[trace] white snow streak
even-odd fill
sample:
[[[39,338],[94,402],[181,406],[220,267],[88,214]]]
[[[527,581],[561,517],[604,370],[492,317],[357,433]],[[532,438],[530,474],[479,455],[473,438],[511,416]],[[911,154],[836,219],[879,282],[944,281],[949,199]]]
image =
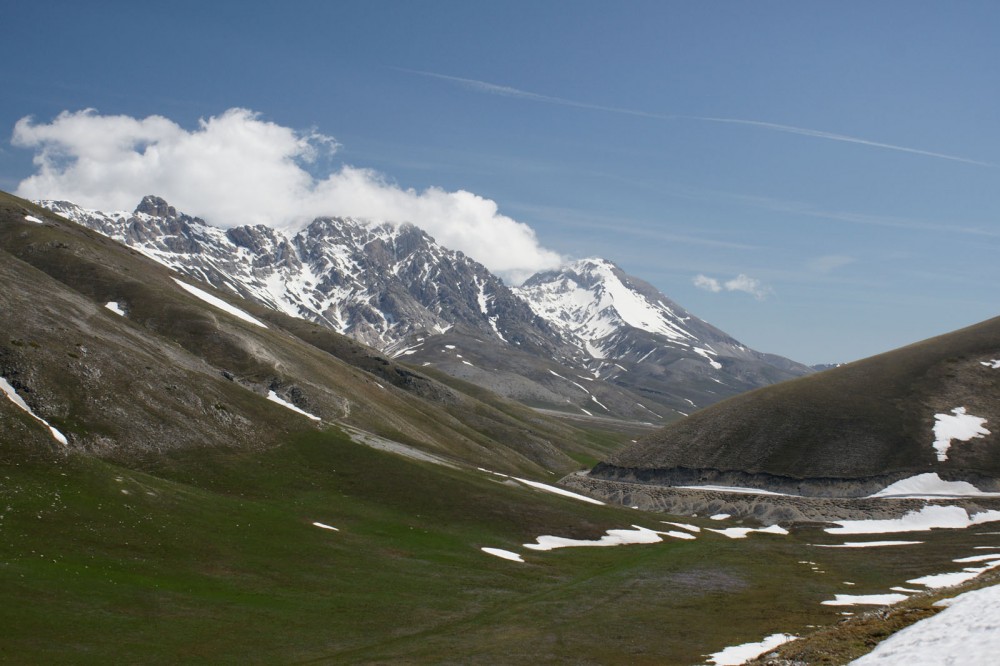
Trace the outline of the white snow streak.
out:
[[[44,224],[43,220],[31,215],[25,215],[24,218],[27,221],[39,224]]]
[[[335,527],[319,522],[313,522],[312,525],[323,529],[335,531],[339,531],[339,529]]]
[[[35,414],[23,399],[19,396],[14,388],[4,377],[0,377],[0,389],[14,404],[47,427],[54,438],[63,445],[68,445],[68,440],[59,430],[49,424],[46,420]]]
[[[482,547],[480,550],[488,554],[504,559],[520,563],[524,563],[522,556],[514,552],[498,548]]]
[[[315,421],[321,421],[320,417],[313,415],[282,399],[272,390],[268,394],[267,399],[285,407],[295,412],[305,416]]]
[[[852,542],[846,542],[842,544],[811,544],[817,547],[830,548],[861,548],[882,547],[908,545],[916,545],[924,543],[923,541],[893,541],[888,540],[884,541]]]
[[[243,320],[262,328],[267,328],[267,326],[247,313],[216,297],[200,289],[175,278],[173,278],[175,282],[185,290],[205,302],[210,304]]]
[[[546,484],[517,477],[510,477],[528,486],[551,493],[575,499],[589,503],[599,505],[604,505],[605,503],[601,501],[557,487]]]
[[[795,496],[790,494],[751,488],[711,485],[686,485],[684,486],[675,486],[676,488],[685,489],[713,491],[729,492],[743,494],[771,495],[776,496]]]

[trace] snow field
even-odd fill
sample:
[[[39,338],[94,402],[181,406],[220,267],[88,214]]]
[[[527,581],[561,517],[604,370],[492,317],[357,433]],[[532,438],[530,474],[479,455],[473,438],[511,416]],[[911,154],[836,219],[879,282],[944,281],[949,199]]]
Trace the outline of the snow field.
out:
[[[1000,586],[995,585],[984,589],[967,592],[956,597],[938,602],[945,610],[934,616],[921,621],[891,636],[880,644],[870,653],[854,661],[852,665],[863,666],[905,664],[909,666],[985,666],[996,664],[1000,649]]]

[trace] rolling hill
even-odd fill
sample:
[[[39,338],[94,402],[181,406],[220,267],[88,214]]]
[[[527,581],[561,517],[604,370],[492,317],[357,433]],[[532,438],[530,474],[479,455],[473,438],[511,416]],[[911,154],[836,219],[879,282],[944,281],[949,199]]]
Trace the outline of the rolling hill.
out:
[[[635,480],[661,485],[714,484],[757,488],[808,495],[864,496],[898,480],[920,474],[938,474],[943,480],[972,482],[983,490],[1000,490],[1000,322],[998,318],[864,360],[730,398],[664,428],[616,454],[590,472],[595,478]]]

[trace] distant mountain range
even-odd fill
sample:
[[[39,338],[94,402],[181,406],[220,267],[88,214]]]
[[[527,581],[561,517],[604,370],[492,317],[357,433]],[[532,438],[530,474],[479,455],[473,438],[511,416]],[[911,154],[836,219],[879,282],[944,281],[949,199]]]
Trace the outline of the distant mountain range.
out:
[[[741,392],[810,373],[812,369],[779,356],[756,352],[682,309],[649,284],[630,276],[606,259],[581,259],[557,271],[539,273],[514,290],[465,254],[444,248],[416,226],[331,217],[319,218],[292,235],[262,225],[222,229],[180,212],[159,197],[147,196],[132,213],[90,210],[65,201],[38,201],[46,209],[102,233],[179,272],[291,316],[307,319],[349,336],[401,361],[478,385],[533,406],[589,417],[613,417],[662,423]]]

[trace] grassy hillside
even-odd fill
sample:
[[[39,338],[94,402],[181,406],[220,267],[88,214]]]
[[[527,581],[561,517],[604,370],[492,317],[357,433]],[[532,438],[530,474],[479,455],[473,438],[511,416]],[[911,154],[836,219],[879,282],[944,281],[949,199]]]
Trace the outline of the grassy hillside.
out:
[[[203,288],[266,323],[267,329],[239,319],[190,295],[178,286],[171,271],[110,240],[9,195],[0,195],[0,271],[7,287],[1,295],[6,331],[0,342],[0,372],[28,397],[29,403],[70,437],[70,448],[119,457],[192,445],[256,447],[273,446],[290,433],[314,427],[308,420],[264,399],[270,391],[327,421],[338,421],[470,464],[535,475],[569,471],[607,450],[593,446],[579,428],[570,427],[488,394],[469,395],[395,363],[331,331]],[[103,306],[115,302],[127,313],[121,317]],[[42,225],[26,219],[26,215],[46,221]]]
[[[852,580],[858,593],[877,591],[928,571],[991,540],[970,533],[932,535],[925,547],[879,553],[816,549],[806,544],[832,539],[813,530],[787,536],[757,535],[741,541],[706,532],[693,541],[668,538],[659,544],[535,553],[521,547],[542,533],[591,539],[607,530],[637,524],[656,529],[660,518],[622,508],[600,507],[503,483],[493,475],[414,462],[359,446],[334,430],[299,435],[280,447],[264,451],[188,448],[126,466],[87,456],[20,452],[17,463],[5,465],[0,524],[0,619],[6,627],[0,655],[11,663],[276,663],[477,663],[558,661],[576,663],[699,663],[705,654],[779,631],[808,631],[808,625],[835,625],[841,610],[819,604]],[[505,561],[479,551],[485,545],[523,553],[526,564]],[[820,562],[823,574],[801,564],[803,558]],[[317,521],[339,529],[335,532],[312,525]],[[685,519],[708,528],[714,521]]]
[[[698,470],[732,471],[797,479],[855,479],[895,477],[934,471],[946,478],[965,478],[983,483],[1000,478],[1000,429],[989,426],[991,435],[952,445],[946,461],[939,462],[933,447],[935,414],[949,414],[958,406],[994,425],[1000,421],[1000,371],[983,363],[1000,357],[1000,317],[968,328],[861,361],[731,398],[675,423],[611,457],[598,474],[645,474],[650,478],[695,470],[688,476],[698,476]]]

